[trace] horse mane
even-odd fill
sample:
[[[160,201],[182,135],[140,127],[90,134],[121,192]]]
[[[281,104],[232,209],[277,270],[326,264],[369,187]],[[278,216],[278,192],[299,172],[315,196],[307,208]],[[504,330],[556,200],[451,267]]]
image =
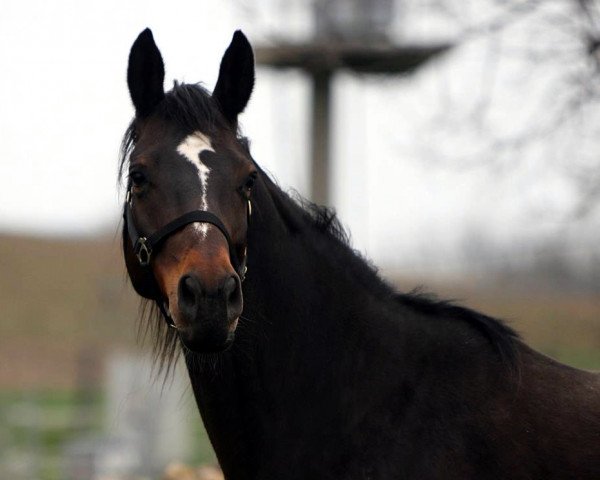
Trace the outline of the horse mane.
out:
[[[153,114],[166,121],[172,122],[179,126],[184,132],[191,133],[197,131],[201,131],[209,136],[218,130],[231,129],[230,125],[223,116],[216,101],[208,91],[200,83],[194,84],[187,84],[174,81],[173,89],[165,93],[165,97],[157,107]],[[136,120],[134,119],[128,127],[121,142],[119,160],[118,178],[121,182],[125,166],[128,162],[129,156],[135,145],[137,138]]]
[[[517,342],[520,336],[503,321],[460,305],[451,300],[440,299],[435,295],[418,288],[408,292],[399,292],[380,276],[376,267],[358,251],[352,248],[350,238],[333,209],[313,203],[296,194],[289,196],[272,182],[271,190],[287,223],[295,230],[299,230],[298,212],[294,212],[294,208],[289,209],[289,204],[296,205],[300,211],[299,216],[306,222],[305,224],[328,237],[334,239],[346,251],[345,264],[353,269],[353,275],[367,288],[392,298],[397,304],[428,317],[463,322],[472,327],[486,338],[504,363],[514,367],[517,359]],[[281,208],[284,203],[288,203],[288,208]]]
[[[335,241],[340,248],[336,250],[345,257],[345,265],[352,270],[354,277],[366,288],[386,299],[391,299],[397,304],[428,317],[464,322],[482,334],[505,363],[514,366],[516,361],[518,334],[502,321],[456,304],[447,300],[441,300],[417,290],[406,293],[398,292],[382,279],[375,266],[359,252],[352,248],[350,238],[333,209],[315,204],[303,198],[297,193],[286,193],[264,173],[263,178],[276,207],[289,228],[295,231],[311,231],[319,233],[318,237]],[[216,102],[205,88],[199,84],[182,84],[174,81],[173,89],[165,94],[165,98],[157,108],[156,114],[165,120],[174,122],[186,132],[201,131],[210,134],[218,129],[231,128],[222,115]],[[141,299],[138,331],[143,342],[148,336],[152,338],[159,371],[169,372],[181,347],[175,331],[167,326],[154,300]],[[119,161],[119,182],[136,141],[136,124],[134,119],[126,130],[121,145]],[[247,139],[236,133],[244,148],[249,149]]]
[[[431,317],[451,319],[465,322],[484,335],[500,356],[501,360],[510,365],[515,365],[517,354],[517,342],[519,335],[503,321],[460,305],[451,300],[437,298],[434,294],[422,291],[418,288],[408,293],[397,293],[394,298],[398,303],[410,309]]]
[[[308,224],[318,232],[333,238],[337,241],[351,249],[351,240],[350,236],[340,221],[334,208],[316,204],[308,200],[295,191],[291,191],[291,195],[288,194],[289,200],[297,204],[304,215],[308,220]],[[361,257],[361,260],[366,261],[358,252],[353,250],[354,255]],[[374,268],[370,264],[369,268]]]

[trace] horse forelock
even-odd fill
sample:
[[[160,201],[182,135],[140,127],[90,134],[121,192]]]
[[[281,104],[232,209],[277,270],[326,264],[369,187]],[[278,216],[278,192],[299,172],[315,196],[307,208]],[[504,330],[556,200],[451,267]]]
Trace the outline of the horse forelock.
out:
[[[224,131],[231,131],[232,127],[223,116],[216,101],[212,97],[210,93],[200,84],[191,84],[179,83],[175,81],[172,89],[166,93],[164,98],[157,106],[152,115],[162,120],[176,125],[184,135],[190,135],[197,131],[210,138],[214,138]],[[122,180],[124,170],[129,160],[129,156],[135,147],[139,134],[139,126],[138,121],[135,117],[128,127],[121,142],[119,161],[119,181]],[[233,134],[238,135],[237,129]]]

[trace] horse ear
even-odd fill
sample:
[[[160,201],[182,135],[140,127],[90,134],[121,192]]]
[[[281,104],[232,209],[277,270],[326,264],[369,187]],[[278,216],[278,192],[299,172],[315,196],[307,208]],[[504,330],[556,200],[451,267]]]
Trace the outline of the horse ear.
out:
[[[237,117],[245,108],[251,95],[254,85],[254,57],[251,45],[246,36],[238,29],[234,34],[231,43],[225,52],[221,62],[218,79],[212,95],[218,102],[225,117],[232,125],[237,126]]]
[[[127,75],[128,86],[133,104],[135,108],[137,117],[142,118],[150,115],[159,102],[164,98],[164,90],[163,85],[165,72],[164,71],[164,64],[160,52],[155,43],[151,30],[146,28],[136,39],[130,51]]]

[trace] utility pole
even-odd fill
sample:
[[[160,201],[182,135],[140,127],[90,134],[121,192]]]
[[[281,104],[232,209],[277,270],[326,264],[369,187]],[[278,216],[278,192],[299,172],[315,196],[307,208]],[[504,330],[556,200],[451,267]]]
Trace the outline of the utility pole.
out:
[[[282,43],[271,46],[259,46],[256,50],[256,60],[258,64],[280,69],[294,68],[303,71],[310,79],[312,87],[311,137],[311,179],[310,194],[311,200],[319,204],[330,205],[331,173],[330,155],[331,151],[331,83],[337,71],[343,69],[363,74],[403,74],[413,71],[434,57],[448,50],[451,44],[410,45],[394,45],[386,33],[392,18],[393,0],[323,0],[314,2],[314,15],[316,26],[316,37],[304,43]]]

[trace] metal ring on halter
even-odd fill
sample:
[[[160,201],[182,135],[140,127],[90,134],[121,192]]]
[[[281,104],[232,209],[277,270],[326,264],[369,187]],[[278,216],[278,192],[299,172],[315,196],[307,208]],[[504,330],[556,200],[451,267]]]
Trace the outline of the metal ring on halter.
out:
[[[147,237],[140,237],[137,241],[134,247],[134,251],[139,263],[143,268],[149,265],[152,252],[152,248],[147,244]]]

